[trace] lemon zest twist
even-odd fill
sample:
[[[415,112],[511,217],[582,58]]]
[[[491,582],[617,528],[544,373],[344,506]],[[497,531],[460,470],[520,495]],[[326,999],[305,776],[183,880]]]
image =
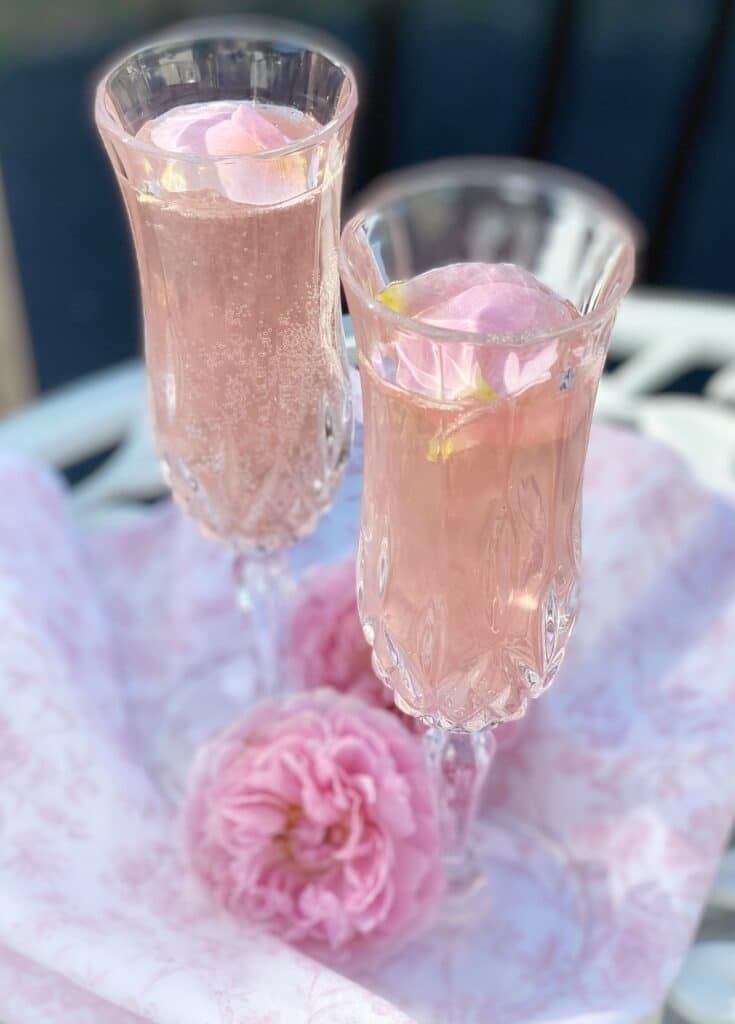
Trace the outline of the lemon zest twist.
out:
[[[160,185],[165,191],[173,193],[187,191],[187,181],[185,176],[179,168],[172,162],[168,162],[164,170],[160,176]]]
[[[406,311],[404,296],[404,282],[398,281],[388,285],[378,293],[377,299],[388,308],[399,314],[404,315]]]
[[[435,463],[439,461],[446,462],[454,452],[455,446],[451,437],[443,437],[436,435],[430,440],[427,451],[427,457],[428,461]]]
[[[475,384],[471,387],[464,390],[455,396],[460,399],[474,399],[486,401],[493,401],[498,398],[498,394],[486,380],[481,370],[477,370],[475,380]]]

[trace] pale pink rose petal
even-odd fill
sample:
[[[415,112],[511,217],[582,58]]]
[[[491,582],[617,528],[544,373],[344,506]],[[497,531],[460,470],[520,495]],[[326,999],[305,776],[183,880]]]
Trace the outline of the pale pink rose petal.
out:
[[[273,123],[253,104],[238,104],[231,117],[231,124],[242,136],[251,139],[262,150],[268,150],[280,148],[292,141],[285,131]]]
[[[184,153],[196,155],[207,155],[206,132],[219,123],[230,120],[232,112],[232,101],[221,101],[208,104],[205,112],[200,106],[196,111],[189,105],[173,108],[154,123],[150,135],[151,142],[158,148],[174,153]]]
[[[214,124],[205,131],[205,144],[207,154],[214,156],[233,156],[250,154],[283,147],[291,141],[286,133],[271,122],[252,105],[237,104],[229,117]]]
[[[243,204],[262,205],[282,202],[302,194],[307,188],[307,164],[300,152],[270,159],[267,152],[283,148],[294,140],[283,128],[275,124],[251,102],[228,100],[201,104],[183,105],[166,113],[151,129],[150,140],[156,146],[170,153],[218,159],[216,166],[174,160],[161,179],[166,191],[183,192],[204,189],[218,189],[230,200]],[[252,160],[246,157],[265,153],[261,158]]]
[[[464,262],[431,269],[407,281],[401,292],[401,303],[405,314],[413,318],[429,322],[432,317],[442,315],[443,308],[459,299],[472,289],[490,289],[499,284],[509,283],[527,287],[536,287],[535,278],[527,271],[513,264],[494,263]],[[454,315],[469,316],[473,306],[466,304],[463,312],[455,306]]]
[[[503,382],[505,394],[517,394],[536,384],[543,382],[551,378],[551,369],[557,360],[557,345],[555,341],[546,344],[534,355],[522,362],[517,353],[513,351],[507,357],[504,365]]]
[[[579,316],[573,306],[535,279],[531,273],[515,265],[465,263],[436,268],[396,286],[400,312],[430,325],[471,334],[552,332],[571,324]],[[396,344],[398,359],[395,381],[398,385],[436,398],[449,399],[478,393],[487,395],[488,388],[498,396],[515,394],[550,378],[550,370],[557,358],[557,342],[552,338],[543,343],[535,342],[526,354],[522,345],[508,348],[480,342],[433,340],[417,334],[405,337]]]

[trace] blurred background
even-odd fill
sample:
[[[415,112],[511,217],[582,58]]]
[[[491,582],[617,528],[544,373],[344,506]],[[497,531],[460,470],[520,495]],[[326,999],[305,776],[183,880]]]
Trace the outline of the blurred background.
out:
[[[330,31],[352,50],[362,65],[362,100],[346,197],[385,170],[434,157],[467,153],[512,154],[550,160],[590,175],[616,192],[645,224],[649,241],[640,279],[653,285],[727,293],[735,290],[735,200],[735,27],[731,0],[369,0],[239,0],[0,0],[0,414],[41,392],[136,354],[139,334],[133,262],[120,202],[90,118],[90,85],[97,67],[111,51],[171,22],[195,15],[255,11],[294,18]]]

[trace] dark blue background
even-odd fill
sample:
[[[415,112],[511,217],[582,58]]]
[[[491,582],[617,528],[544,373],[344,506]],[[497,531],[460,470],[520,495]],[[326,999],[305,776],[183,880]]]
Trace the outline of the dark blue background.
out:
[[[382,170],[438,156],[467,153],[519,154],[552,160],[591,175],[618,193],[647,226],[651,240],[643,278],[659,284],[729,292],[735,290],[732,240],[735,235],[735,34],[727,0],[481,0],[393,2],[342,0],[342,4],[289,3],[287,13],[330,30],[351,48],[363,65],[363,97],[348,188],[350,193]],[[0,68],[0,159],[41,389],[45,389],[135,353],[138,342],[138,314],[133,265],[123,215],[110,172],[90,121],[90,87],[96,66],[111,50],[156,26],[152,18],[79,44],[63,40],[63,52],[6,55]],[[170,5],[156,17],[169,20],[193,12]]]

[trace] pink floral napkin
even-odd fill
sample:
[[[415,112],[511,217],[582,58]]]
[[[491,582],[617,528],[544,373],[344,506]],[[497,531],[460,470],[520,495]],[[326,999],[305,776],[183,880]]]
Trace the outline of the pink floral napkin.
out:
[[[494,852],[491,924],[457,929],[450,941],[424,937],[371,975],[352,980],[225,916],[206,902],[182,863],[173,814],[147,772],[159,703],[186,673],[206,672],[213,659],[244,654],[246,639],[232,596],[228,554],[203,540],[171,507],[147,514],[135,527],[106,535],[80,536],[68,519],[62,487],[46,472],[10,455],[0,458],[0,1018],[4,1024],[363,1024],[488,1024],[635,1020],[659,1005],[691,937],[735,811],[735,511],[725,500],[703,492],[673,455],[652,443],[622,432],[595,430],[586,480],[584,606],[564,670],[555,688],[534,707],[522,740],[493,766],[487,812]],[[359,450],[339,501],[321,528],[293,557],[298,567],[344,557],[354,540],[359,484]]]

